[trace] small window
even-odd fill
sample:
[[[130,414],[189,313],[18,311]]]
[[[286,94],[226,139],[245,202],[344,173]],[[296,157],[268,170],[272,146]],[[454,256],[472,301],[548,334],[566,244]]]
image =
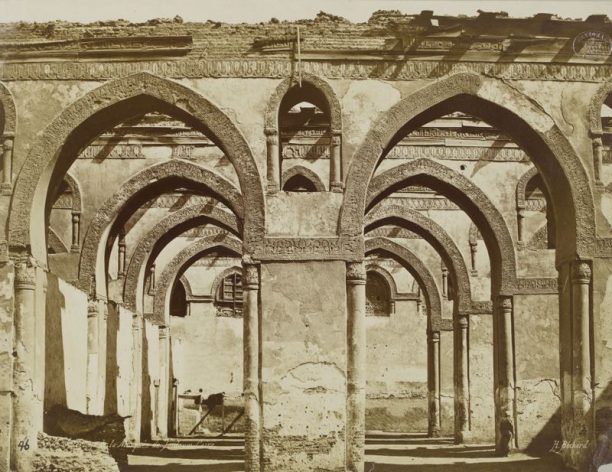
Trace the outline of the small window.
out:
[[[236,317],[242,317],[243,294],[242,285],[241,274],[236,272],[224,277],[217,291],[215,303],[217,307],[217,316]]]
[[[372,271],[367,273],[366,284],[366,314],[369,316],[390,316],[391,310],[391,298],[390,289],[386,280],[378,273]]]

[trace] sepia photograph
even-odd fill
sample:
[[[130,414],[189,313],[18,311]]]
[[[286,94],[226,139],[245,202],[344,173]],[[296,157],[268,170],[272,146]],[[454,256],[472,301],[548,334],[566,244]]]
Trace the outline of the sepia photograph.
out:
[[[0,0],[0,472],[612,472],[612,0],[173,0]]]

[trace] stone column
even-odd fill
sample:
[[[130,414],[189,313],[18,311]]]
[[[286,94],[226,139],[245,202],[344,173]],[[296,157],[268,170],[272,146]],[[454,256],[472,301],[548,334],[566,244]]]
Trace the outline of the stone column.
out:
[[[96,409],[97,403],[98,364],[99,342],[99,310],[98,301],[94,299],[90,299],[88,303],[88,319],[87,346],[88,353],[87,364],[87,385],[86,402],[88,414],[93,414]]]
[[[260,427],[261,421],[260,398],[259,363],[259,311],[258,304],[260,285],[259,267],[255,264],[249,263],[243,263],[243,279],[244,307],[243,311],[244,373],[243,380],[246,424],[245,435],[245,472],[260,472]]]
[[[572,285],[572,351],[573,355],[572,390],[572,401],[574,417],[573,428],[576,440],[587,441],[592,439],[593,429],[592,419],[589,414],[592,403],[591,358],[590,348],[591,344],[590,333],[591,316],[590,297],[590,287],[592,271],[588,263],[584,261],[576,261],[573,268]]]
[[[595,135],[593,138],[593,150],[594,166],[594,170],[595,184],[602,187],[603,183],[601,178],[602,176],[603,152],[603,144],[601,135]]]
[[[455,339],[456,343],[455,352],[456,359],[455,366],[455,443],[459,444],[465,442],[469,437],[469,387],[468,364],[468,335],[469,321],[467,315],[459,315],[456,320],[455,329]]]
[[[1,187],[2,194],[6,195],[10,195],[12,190],[12,170],[13,152],[14,136],[6,134],[3,137],[2,149],[3,169],[3,179]]]
[[[131,417],[129,420],[129,428],[126,439],[131,442],[140,442],[141,438],[141,424],[142,373],[142,338],[144,329],[142,325],[143,319],[141,314],[132,314],[132,374],[130,388],[130,411]]]
[[[155,293],[155,287],[156,281],[155,277],[156,273],[156,268],[155,264],[151,264],[149,271],[149,294],[154,295]]]
[[[280,189],[280,169],[281,157],[279,151],[279,134],[277,129],[271,128],[266,128],[265,130],[267,149],[267,193],[277,193]]]
[[[169,386],[169,373],[170,369],[169,362],[169,328],[166,326],[159,326],[159,376],[160,376],[158,392],[158,405],[157,409],[158,417],[157,424],[158,432],[158,436],[162,438],[167,438],[168,434],[168,406],[169,400],[168,396]]]
[[[476,242],[470,242],[470,248],[471,270],[471,275],[473,276],[477,276],[476,260],[478,243]]]
[[[365,325],[366,307],[366,272],[363,262],[347,263],[347,312],[348,316],[347,389],[347,405],[346,470],[352,472],[363,472],[364,468],[365,443],[366,361],[366,329]]]
[[[513,302],[511,297],[503,296],[498,299],[499,306],[498,329],[499,336],[498,337],[499,347],[498,360],[499,372],[498,376],[499,386],[499,421],[497,438],[499,438],[496,450],[499,455],[507,455],[510,451],[516,447],[514,406],[515,404],[514,360],[513,337]]]
[[[32,461],[37,444],[37,417],[43,415],[42,402],[36,399],[35,351],[36,341],[35,293],[36,283],[36,269],[32,261],[20,261],[15,264],[15,284],[13,376],[14,381],[13,412],[11,436],[11,470],[22,472],[28,472],[32,470]]]
[[[439,437],[441,428],[441,408],[440,385],[440,331],[429,331],[430,358],[431,365],[429,371],[431,377],[429,397],[429,437]]]
[[[444,297],[448,297],[449,293],[448,292],[448,270],[447,268],[443,266],[442,269],[442,296]]]
[[[118,277],[122,277],[125,275],[126,265],[126,248],[125,235],[121,234],[119,237],[118,248],[118,266],[117,273]]]
[[[337,130],[332,130],[330,164],[330,190],[333,192],[342,192],[344,187],[342,175],[341,148],[341,131]]]
[[[517,241],[520,245],[524,244],[524,227],[525,209],[521,207],[517,208],[517,235],[518,239]]]
[[[80,212],[72,212],[72,239],[71,252],[75,253],[79,251],[80,247]]]

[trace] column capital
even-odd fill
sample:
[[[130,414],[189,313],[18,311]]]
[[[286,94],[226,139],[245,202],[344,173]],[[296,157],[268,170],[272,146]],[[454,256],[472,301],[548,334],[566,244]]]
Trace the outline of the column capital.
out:
[[[260,282],[259,273],[259,269],[258,264],[243,261],[243,289],[258,290]]]
[[[467,329],[469,322],[468,315],[459,315],[457,321],[457,325],[462,329]]]
[[[73,211],[72,214],[72,222],[74,223],[78,223],[80,220],[81,212],[79,211]]]
[[[338,134],[332,133],[331,140],[331,144],[335,146],[339,146],[341,143],[341,136],[340,132],[336,133]]]
[[[160,325],[159,327],[158,325],[159,338],[161,339],[165,339],[168,337],[169,333],[169,329],[168,327],[164,325]]]
[[[98,300],[94,298],[90,298],[89,300],[88,298],[88,318],[97,316],[99,312],[98,301]]]
[[[592,273],[591,269],[589,265],[586,261],[574,261],[573,275],[572,279],[574,283],[586,284],[590,283]]]
[[[594,147],[603,147],[603,143],[602,136],[600,135],[594,135],[593,138],[593,143]]]
[[[502,296],[500,296],[498,300],[499,306],[503,311],[508,311],[512,310],[513,304],[512,297]]]
[[[14,136],[10,135],[3,135],[2,138],[2,146],[4,150],[5,151],[9,151],[13,149],[14,143]]]
[[[366,270],[363,261],[357,262],[346,262],[346,277],[348,282],[355,284],[366,284]]]
[[[432,331],[430,332],[431,340],[434,343],[439,343],[440,341],[440,331]]]
[[[278,134],[278,129],[274,127],[265,127],[264,130],[264,134],[267,136],[277,136]]]
[[[16,289],[25,289],[34,290],[36,283],[36,264],[34,263],[32,258],[28,258],[25,260],[17,261],[15,264],[15,285]]]

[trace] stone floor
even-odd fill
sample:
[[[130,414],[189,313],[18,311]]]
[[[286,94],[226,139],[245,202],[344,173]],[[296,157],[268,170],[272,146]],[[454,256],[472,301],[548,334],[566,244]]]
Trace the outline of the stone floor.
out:
[[[563,467],[557,457],[535,458],[518,453],[506,458],[494,457],[492,445],[480,445],[458,446],[453,444],[452,440],[443,438],[433,439],[417,434],[400,434],[375,433],[367,435],[366,448],[367,459],[365,472],[398,472],[402,471],[443,472],[561,472],[570,470]],[[174,439],[164,443],[142,445],[127,451],[127,463],[121,466],[121,471],[195,472],[239,472],[244,471],[243,454],[244,443],[242,437],[234,434],[222,439],[201,438],[185,439]]]

